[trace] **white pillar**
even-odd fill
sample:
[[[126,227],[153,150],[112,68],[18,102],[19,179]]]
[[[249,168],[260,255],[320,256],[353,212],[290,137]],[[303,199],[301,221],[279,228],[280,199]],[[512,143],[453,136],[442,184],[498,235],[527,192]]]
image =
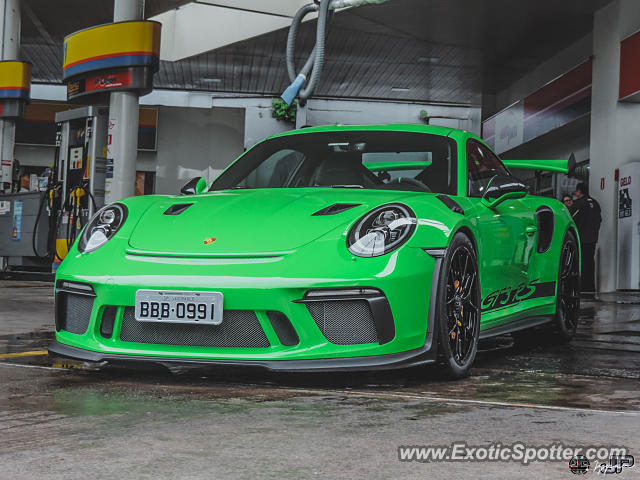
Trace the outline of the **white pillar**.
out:
[[[599,237],[597,263],[599,290],[604,292],[616,290],[617,270],[617,252],[619,245],[617,239],[617,214],[618,200],[617,185],[614,179],[615,169],[626,163],[639,159],[640,145],[640,103],[618,102],[619,90],[620,60],[620,42],[628,36],[640,30],[640,3],[636,0],[615,0],[595,13],[594,19],[593,72],[590,141],[590,176],[589,187],[591,196],[599,202],[602,210],[602,223]],[[604,178],[604,190],[600,187]]]
[[[113,178],[106,178],[105,193],[105,201],[108,203],[135,195],[135,187],[138,131],[138,115],[139,107],[138,94],[134,92],[113,92],[110,96],[109,125],[110,143],[108,149],[107,162],[108,166],[113,165]],[[144,0],[114,0],[114,22],[137,20],[142,20],[144,16]]]
[[[0,60],[17,60],[19,52],[21,20],[20,13],[20,0],[0,0]],[[0,192],[10,189],[12,165],[14,157],[15,127],[15,120],[0,120]]]

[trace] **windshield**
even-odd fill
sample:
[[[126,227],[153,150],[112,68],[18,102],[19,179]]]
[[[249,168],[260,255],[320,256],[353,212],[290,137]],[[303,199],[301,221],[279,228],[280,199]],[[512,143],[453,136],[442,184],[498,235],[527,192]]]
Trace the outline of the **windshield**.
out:
[[[309,187],[382,189],[416,191],[457,194],[456,153],[455,141],[447,137],[421,133],[378,131],[342,131],[338,132],[316,132],[282,136],[262,142],[245,153],[212,184],[210,190],[220,190],[238,188],[292,188]]]

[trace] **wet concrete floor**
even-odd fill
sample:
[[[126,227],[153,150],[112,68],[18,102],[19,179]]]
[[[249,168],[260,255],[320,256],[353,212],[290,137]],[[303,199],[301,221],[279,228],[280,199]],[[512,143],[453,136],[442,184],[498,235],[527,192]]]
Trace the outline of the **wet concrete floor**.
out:
[[[367,374],[268,374],[260,370],[162,367],[127,369],[72,361],[41,354],[53,337],[51,285],[46,283],[6,281],[0,283],[0,478],[253,478],[446,478],[463,476],[473,478],[563,478],[570,474],[567,462],[535,462],[526,466],[516,462],[469,462],[447,463],[399,462],[399,445],[447,445],[457,440],[480,446],[521,442],[531,447],[562,442],[566,446],[625,446],[640,461],[640,294],[601,295],[596,301],[584,301],[577,339],[567,346],[549,346],[533,340],[529,345],[514,345],[510,335],[484,341],[471,377],[457,382],[445,381],[434,368]],[[638,465],[623,472],[629,479],[639,474]]]

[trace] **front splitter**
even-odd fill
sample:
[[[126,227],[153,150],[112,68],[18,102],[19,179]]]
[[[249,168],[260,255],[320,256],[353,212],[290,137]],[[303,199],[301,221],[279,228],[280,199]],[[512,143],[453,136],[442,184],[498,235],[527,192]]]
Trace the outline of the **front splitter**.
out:
[[[70,346],[54,341],[49,347],[49,354],[90,362],[129,363],[157,363],[218,365],[223,366],[264,368],[271,371],[292,372],[362,371],[387,370],[412,367],[435,363],[436,359],[435,347],[430,349],[426,345],[418,349],[398,353],[374,356],[296,360],[274,360],[270,361],[209,359],[205,358],[185,358],[135,355],[111,354],[93,351]]]

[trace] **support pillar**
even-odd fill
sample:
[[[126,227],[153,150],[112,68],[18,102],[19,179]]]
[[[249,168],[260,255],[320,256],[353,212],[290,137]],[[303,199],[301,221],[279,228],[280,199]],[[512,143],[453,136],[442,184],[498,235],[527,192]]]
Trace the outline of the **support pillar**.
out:
[[[21,19],[20,0],[0,0],[0,60],[18,60],[20,40]],[[0,119],[0,192],[10,190],[12,177],[12,166],[14,158],[15,130],[15,121],[8,119],[4,120]]]
[[[109,123],[109,141],[107,159],[107,176],[105,184],[105,198],[107,204],[134,195],[135,187],[137,151],[139,103],[138,94],[134,92],[112,92],[110,96]],[[144,0],[114,0],[114,22],[137,20],[142,20],[144,16]]]

